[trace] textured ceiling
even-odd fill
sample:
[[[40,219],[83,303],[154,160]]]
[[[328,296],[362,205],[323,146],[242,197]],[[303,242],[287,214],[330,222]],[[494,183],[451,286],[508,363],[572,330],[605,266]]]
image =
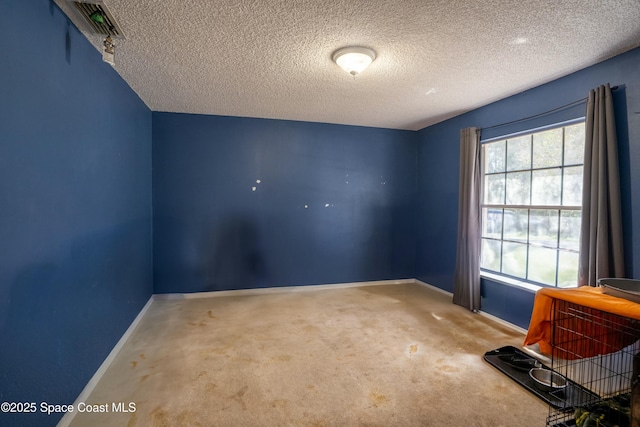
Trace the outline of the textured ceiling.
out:
[[[103,0],[127,37],[117,41],[115,69],[152,110],[159,111],[285,119],[416,130],[597,63],[640,45],[640,0],[554,0],[532,1],[512,0],[423,0],[401,1],[355,0]],[[378,57],[365,72],[353,78],[331,61],[333,51],[347,45],[362,45],[376,50]],[[68,0],[54,0],[80,28]],[[101,51],[102,38],[85,33],[91,42]]]

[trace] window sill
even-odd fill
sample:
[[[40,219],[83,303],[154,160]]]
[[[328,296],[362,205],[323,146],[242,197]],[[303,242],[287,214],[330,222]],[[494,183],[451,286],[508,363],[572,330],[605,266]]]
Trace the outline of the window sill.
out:
[[[536,293],[540,289],[544,287],[542,286],[536,285],[503,276],[485,271],[481,271],[480,274],[481,278],[485,278],[500,284],[518,288],[532,293]]]

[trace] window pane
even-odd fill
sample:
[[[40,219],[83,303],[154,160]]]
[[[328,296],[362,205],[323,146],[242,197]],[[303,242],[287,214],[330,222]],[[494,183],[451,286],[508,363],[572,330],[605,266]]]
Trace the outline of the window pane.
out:
[[[526,268],[527,246],[526,244],[503,242],[502,267],[502,272],[514,276],[522,278],[526,278]]]
[[[531,172],[527,171],[528,172],[514,172],[506,174],[506,204],[525,205],[530,203],[530,182]]]
[[[568,167],[564,168],[563,190],[562,203],[565,206],[581,206],[583,182],[583,166],[576,166],[574,167]]]
[[[555,286],[556,280],[556,263],[557,251],[553,249],[541,248],[533,246],[529,248],[529,258],[528,279],[534,281]]]
[[[501,242],[494,240],[482,239],[481,258],[481,268],[492,270],[499,272],[500,270],[500,252]]]
[[[566,165],[583,164],[584,151],[585,129],[584,123],[577,124],[565,127],[564,159],[564,164]]]
[[[558,210],[532,210],[530,212],[530,229],[529,242],[537,245],[541,245],[549,247],[556,248],[558,240],[558,228],[559,214]]]
[[[485,188],[484,203],[489,204],[503,204],[505,199],[505,174],[498,174],[494,175],[486,175]]]
[[[528,226],[528,209],[505,209],[504,214],[504,231],[503,240],[513,240],[525,243],[527,242]]]
[[[562,143],[563,129],[559,128],[538,133],[533,135],[533,168],[543,168],[563,165],[562,164]]]
[[[560,226],[560,236],[559,247],[565,249],[579,250],[579,243],[581,227],[581,211],[565,211],[561,211]]]
[[[578,266],[578,253],[559,251],[558,270],[558,287],[573,287],[577,286]]]
[[[583,164],[585,128],[584,123],[577,124],[484,144],[482,148],[484,181],[482,219],[481,268],[528,281],[560,287],[575,287],[577,283],[577,269],[581,222],[581,207],[583,176]]]
[[[522,170],[531,168],[531,135],[527,135],[522,137],[507,140],[507,171]]]
[[[505,171],[505,154],[506,140],[485,144],[484,147],[485,173],[501,172]]]
[[[531,203],[535,205],[559,205],[561,200],[561,168],[556,169],[536,170],[532,171],[532,199]]]
[[[490,237],[500,239],[502,238],[503,211],[502,209],[488,208],[482,208],[482,216],[482,237]]]

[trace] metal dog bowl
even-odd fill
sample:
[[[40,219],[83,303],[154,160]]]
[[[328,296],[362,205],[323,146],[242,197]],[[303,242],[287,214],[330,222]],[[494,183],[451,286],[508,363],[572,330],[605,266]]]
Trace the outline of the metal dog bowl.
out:
[[[533,368],[529,371],[529,375],[534,381],[536,387],[543,391],[550,392],[564,390],[567,385],[567,379],[563,376],[551,370],[543,368]]]

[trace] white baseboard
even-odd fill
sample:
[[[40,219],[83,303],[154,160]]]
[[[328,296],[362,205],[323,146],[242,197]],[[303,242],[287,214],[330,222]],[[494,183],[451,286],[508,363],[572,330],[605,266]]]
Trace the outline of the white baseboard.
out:
[[[483,311],[479,311],[478,314],[515,331],[521,333],[525,335],[527,334],[527,330],[493,315]],[[447,291],[416,279],[415,283],[420,285],[447,295],[451,297],[454,295]]]
[[[401,279],[397,280],[388,280],[329,284],[315,285],[304,285],[281,287],[257,288],[252,289],[230,290],[189,293],[154,294],[154,298],[159,300],[188,299],[236,296],[242,296],[271,294],[297,292],[306,292],[327,289],[334,289],[360,287],[369,286],[407,284],[414,283],[415,279]]]
[[[446,295],[450,297],[454,296],[453,295],[452,293],[436,286],[427,283],[419,280],[418,279],[414,279],[414,283],[418,284],[418,285],[426,287],[430,289]]]
[[[522,334],[525,335],[527,334],[527,330],[509,322],[502,319],[491,314],[482,311],[478,311],[480,315],[489,319],[504,326]]]
[[[113,362],[121,349],[132,334],[151,305],[155,297],[152,295],[114,347],[84,388],[73,404],[74,408],[78,408],[78,403],[86,401],[102,377]],[[58,427],[68,427],[74,418],[77,411],[72,412],[67,412],[57,424]]]

